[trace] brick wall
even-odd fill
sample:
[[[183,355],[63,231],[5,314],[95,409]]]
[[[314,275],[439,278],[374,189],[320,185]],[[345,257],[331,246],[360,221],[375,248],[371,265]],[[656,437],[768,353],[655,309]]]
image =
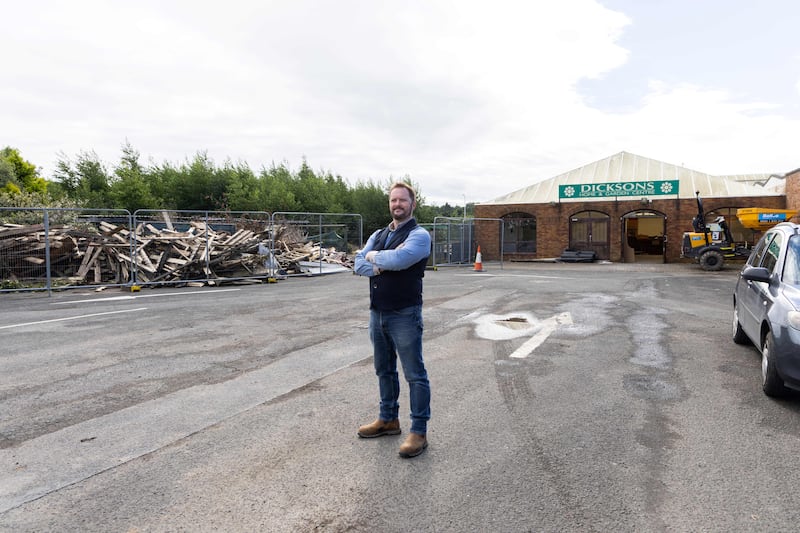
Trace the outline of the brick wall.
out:
[[[800,169],[798,169],[786,175],[785,179],[786,209],[791,209],[800,211]],[[794,222],[800,223],[800,217],[795,217],[791,220]]]
[[[654,199],[646,206],[642,205],[640,199],[630,200],[589,201],[583,202],[564,202],[556,204],[505,204],[501,205],[479,204],[475,206],[475,218],[501,218],[511,213],[524,212],[537,218],[537,252],[533,254],[504,254],[504,260],[524,260],[559,257],[569,244],[569,216],[585,210],[599,211],[610,216],[609,235],[610,261],[622,262],[624,222],[623,216],[632,212],[646,209],[666,216],[666,248],[665,261],[670,262],[679,261],[683,232],[692,231],[691,221],[698,211],[695,199]],[[719,208],[733,208],[756,207],[780,209],[787,209],[789,182],[787,177],[787,196],[759,197],[703,198],[703,207],[706,213]],[[475,221],[476,242],[481,246],[483,260],[498,260],[500,256],[500,235],[497,221]],[[793,179],[793,198],[800,204],[800,168]]]

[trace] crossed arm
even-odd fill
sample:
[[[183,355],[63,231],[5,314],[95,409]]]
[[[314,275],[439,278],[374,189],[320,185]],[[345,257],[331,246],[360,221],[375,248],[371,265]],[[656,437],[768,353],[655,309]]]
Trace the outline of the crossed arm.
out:
[[[379,234],[380,229],[371,235],[363,249],[357,252],[355,259],[355,265],[354,269],[357,274],[364,276],[374,276],[385,270],[403,270],[430,256],[431,241],[429,233],[422,228],[417,227],[411,232],[403,243],[394,249],[376,251],[372,249]]]

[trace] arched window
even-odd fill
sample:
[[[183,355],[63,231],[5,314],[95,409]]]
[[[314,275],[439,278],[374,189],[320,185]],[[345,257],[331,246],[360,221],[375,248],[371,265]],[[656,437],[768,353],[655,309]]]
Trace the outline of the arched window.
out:
[[[503,253],[536,253],[537,248],[536,243],[536,218],[529,214],[522,212],[514,212],[502,217],[503,221],[502,230]]]

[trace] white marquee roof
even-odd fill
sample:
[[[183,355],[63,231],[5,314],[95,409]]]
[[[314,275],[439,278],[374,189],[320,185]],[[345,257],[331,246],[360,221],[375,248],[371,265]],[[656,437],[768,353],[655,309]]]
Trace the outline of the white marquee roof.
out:
[[[624,151],[604,159],[591,163],[557,176],[537,183],[484,203],[485,204],[502,204],[568,202],[575,200],[559,199],[559,186],[598,183],[613,183],[639,181],[679,180],[679,199],[695,199],[695,191],[699,191],[701,198],[777,196],[785,194],[783,180],[775,180],[775,175],[767,174],[738,175],[734,176],[714,176],[676,165],[642,157]]]

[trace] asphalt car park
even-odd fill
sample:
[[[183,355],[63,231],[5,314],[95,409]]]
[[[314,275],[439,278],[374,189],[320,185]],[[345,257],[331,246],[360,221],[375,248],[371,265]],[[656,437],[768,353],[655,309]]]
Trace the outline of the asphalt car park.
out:
[[[778,400],[762,394],[759,349],[731,340],[731,300],[741,265],[706,273],[695,265],[541,264],[485,264],[483,273],[453,266],[425,273],[424,350],[432,387],[432,415],[427,452],[409,461],[397,456],[402,436],[358,440],[355,429],[376,415],[377,386],[370,359],[366,280],[349,274],[294,278],[267,285],[147,289],[138,293],[77,291],[0,297],[0,531],[688,531],[793,530],[800,517],[794,463],[800,430],[800,401],[794,392]],[[407,431],[407,395],[401,391],[401,425]]]

